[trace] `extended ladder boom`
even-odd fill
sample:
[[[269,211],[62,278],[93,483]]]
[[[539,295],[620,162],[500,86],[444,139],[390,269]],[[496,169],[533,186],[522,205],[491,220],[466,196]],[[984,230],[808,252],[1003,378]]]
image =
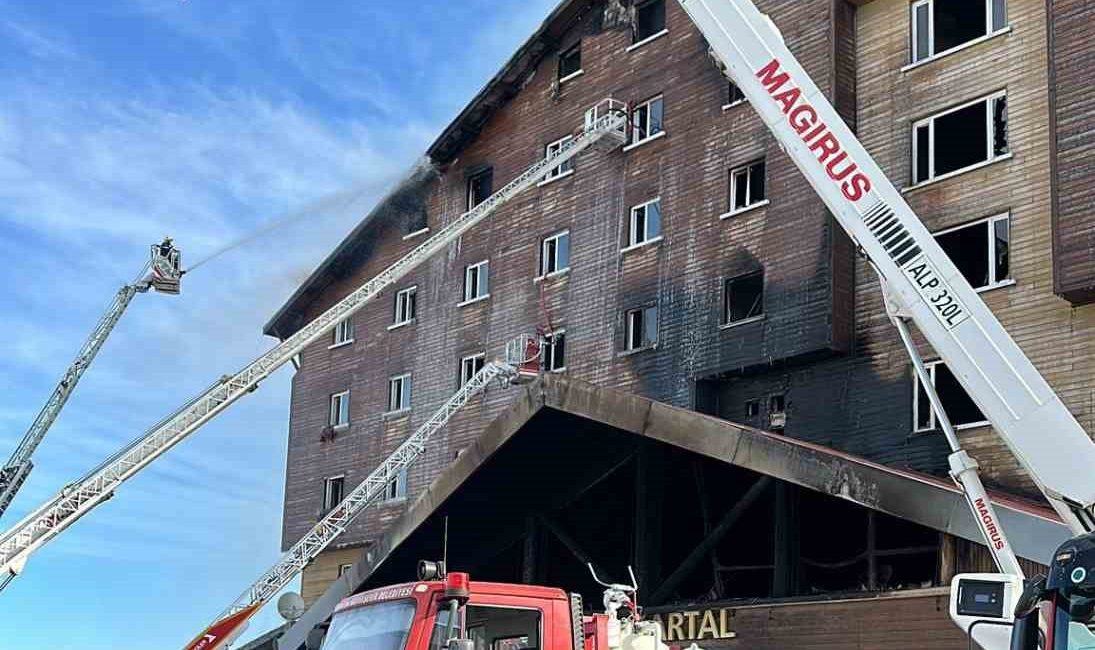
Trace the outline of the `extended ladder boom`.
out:
[[[178,286],[182,273],[180,267],[180,255],[169,239],[153,247],[151,261],[140,274],[137,281],[121,288],[69,367],[8,461],[0,471],[0,518],[2,516],[33,469],[32,456],[57,418],[82,377],[119,321],[135,295],[155,288],[160,292],[178,293]],[[164,291],[169,283],[174,287],[174,291]]]
[[[518,195],[545,178],[555,169],[588,148],[617,148],[624,140],[627,117],[622,104],[613,100],[604,100],[588,113],[583,132],[544,159],[540,160],[482,203],[462,215],[412,251],[351,293],[310,323],[234,375],[223,379],[164,420],[81,480],[67,487],[0,537],[0,575],[7,575],[8,581],[22,570],[27,557],[110,496],[124,482],[247,393],[255,389],[262,380],[328,332],[340,321],[354,314],[380,293],[427,259],[453,242],[470,228]]]
[[[245,623],[340,535],[344,532],[357,516],[380,498],[391,483],[425,451],[426,443],[432,435],[443,427],[469,401],[484,390],[496,377],[505,380],[516,376],[516,369],[508,364],[497,361],[487,364],[466,383],[457,392],[307,533],[271,568],[254,583],[205,630],[186,646],[186,650],[222,650],[243,631]]]
[[[790,52],[775,26],[748,0],[679,0],[733,79],[780,144],[849,235],[860,246],[883,280],[888,300],[902,318],[911,318],[1070,528],[1078,533],[1095,530],[1092,507],[1095,502],[1095,444],[972,288]]]

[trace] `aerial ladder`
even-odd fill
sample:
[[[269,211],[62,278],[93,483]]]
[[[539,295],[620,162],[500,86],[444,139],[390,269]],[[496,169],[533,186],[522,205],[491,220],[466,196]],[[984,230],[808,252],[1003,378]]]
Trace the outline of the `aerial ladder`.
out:
[[[78,481],[71,484],[0,536],[0,590],[22,571],[29,556],[114,494],[117,488],[243,396],[256,389],[265,378],[329,332],[341,321],[357,312],[383,291],[432,256],[454,242],[472,227],[528,189],[534,187],[560,166],[590,148],[602,151],[618,149],[625,142],[628,117],[625,103],[606,98],[587,111],[583,128],[573,139],[534,164],[497,192],[441,229],[433,236],[352,292],[304,327],[235,374],[222,378]]]
[[[4,514],[33,469],[32,456],[59,415],[84,373],[90,365],[136,295],[150,290],[173,295],[179,294],[182,273],[180,253],[169,237],[159,244],[152,245],[150,259],[135,280],[119,289],[108,308],[66,371],[8,461],[0,470],[0,518]]]

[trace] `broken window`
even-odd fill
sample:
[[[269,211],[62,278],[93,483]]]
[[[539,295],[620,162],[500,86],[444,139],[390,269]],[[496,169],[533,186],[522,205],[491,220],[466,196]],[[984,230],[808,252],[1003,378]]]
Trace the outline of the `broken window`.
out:
[[[347,426],[349,423],[349,391],[344,391],[330,396],[329,409],[329,425],[333,427]]]
[[[654,306],[628,310],[625,315],[625,350],[637,350],[655,346],[657,341],[658,319],[658,308]]]
[[[724,107],[728,108],[746,100],[742,90],[732,81],[728,81],[728,94],[726,103]]]
[[[653,138],[664,132],[663,119],[664,115],[663,98],[659,96],[640,103],[634,108],[632,116],[632,133],[631,138],[632,146]]]
[[[1010,216],[1005,214],[943,231],[935,234],[935,238],[951,260],[974,289],[985,289],[999,286],[1008,282],[1010,278],[1009,250],[1010,244]]]
[[[389,381],[388,412],[393,413],[410,409],[411,397],[411,374],[407,374],[395,377],[392,377]]]
[[[463,298],[463,302],[467,303],[482,299],[489,297],[489,259],[484,261],[465,267]]]
[[[421,233],[428,230],[428,215],[426,209],[423,207],[409,214],[407,220],[405,230],[405,235],[409,236]]]
[[[766,166],[764,161],[757,161],[730,171],[729,182],[730,209],[728,214],[734,214],[758,205],[766,200]]]
[[[647,39],[657,36],[666,29],[666,9],[664,0],[650,0],[637,3],[635,13],[636,18],[635,35],[635,42],[641,42]]]
[[[486,200],[492,193],[493,169],[487,169],[469,176],[467,183],[467,209],[470,210]]]
[[[545,146],[545,158],[549,158],[557,154],[573,141],[573,136],[567,136]],[[551,170],[545,180],[549,180],[560,177],[573,171],[574,168],[573,157]]]
[[[763,272],[755,272],[747,275],[737,277],[726,280],[724,287],[724,315],[723,322],[727,325],[738,323],[761,316],[763,312],[763,294],[764,276]]]
[[[569,231],[564,231],[543,239],[541,247],[540,278],[550,275],[560,273],[569,269]]]
[[[945,411],[953,426],[957,428],[980,426],[988,424],[984,416],[946,365],[939,360],[926,365],[933,384]],[[915,432],[935,430],[938,426],[936,414],[932,408],[926,392],[917,377],[915,383],[914,404]]]
[[[581,43],[580,41],[559,55],[558,77],[560,82],[564,82],[576,76],[582,72],[581,51]]]
[[[555,330],[545,338],[543,349],[542,365],[544,370],[548,372],[559,372],[566,369],[566,334],[565,330]]]
[[[917,122],[913,126],[913,183],[921,183],[961,171],[1005,156],[1009,153],[1006,94],[1001,92],[985,98],[979,99]]]
[[[400,291],[395,295],[394,316],[393,326],[398,326],[410,323],[416,318],[416,303],[417,287],[411,287]]]
[[[631,209],[628,230],[627,247],[633,247],[651,241],[660,236],[661,216],[660,198],[636,206]]]
[[[329,512],[343,500],[344,492],[345,476],[338,476],[325,479],[324,483],[323,502],[323,515]]]
[[[481,353],[468,356],[462,358],[460,364],[460,387],[465,385],[485,366],[485,354]]]
[[[941,55],[972,41],[1005,29],[1007,25],[1005,0],[918,0],[911,5],[912,62],[917,62]]]

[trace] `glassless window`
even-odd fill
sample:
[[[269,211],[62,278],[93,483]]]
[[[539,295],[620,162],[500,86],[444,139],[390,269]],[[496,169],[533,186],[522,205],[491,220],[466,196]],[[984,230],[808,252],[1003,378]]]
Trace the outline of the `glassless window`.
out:
[[[349,318],[339,321],[334,330],[333,337],[333,345],[340,345],[348,343],[353,340],[353,328],[351,319]]]
[[[664,0],[650,0],[636,4],[636,15],[635,42],[640,42],[657,34],[666,29],[666,13]]]
[[[329,512],[343,500],[344,496],[344,486],[345,478],[341,476],[326,479],[324,485],[324,505],[323,510],[325,514]]]
[[[329,420],[330,426],[341,426],[349,424],[349,391],[330,395]]]
[[[761,272],[726,280],[724,290],[724,324],[731,324],[740,322],[763,315],[763,294],[764,276]]]
[[[545,146],[545,158],[549,158],[558,153],[573,140],[573,136],[567,136]],[[572,158],[564,162],[550,171],[546,179],[547,180],[558,177],[574,169]]]
[[[1004,29],[1007,25],[1005,0],[918,0],[911,5],[912,62],[918,62],[947,52],[969,42]]]
[[[734,82],[730,81],[728,83],[728,98],[726,103],[727,107],[736,104],[745,100],[745,96],[739,87]]]
[[[416,318],[416,301],[417,287],[411,287],[398,292],[395,297],[394,316],[394,325],[401,325],[409,323]]]
[[[465,357],[461,359],[460,368],[460,385],[462,386],[468,383],[485,365],[485,354],[478,354]]]
[[[543,239],[541,247],[540,276],[542,277],[569,269],[569,231],[564,231]]]
[[[636,350],[654,346],[657,341],[658,319],[658,310],[656,306],[628,310],[625,315],[625,350]]]
[[[565,80],[582,71],[581,52],[581,43],[579,42],[559,55],[559,65],[558,76],[560,80]]]
[[[935,235],[937,241],[973,288],[978,289],[990,288],[1006,283],[1010,278],[1010,262],[1009,258],[1010,238],[1010,219],[1008,215],[1003,215],[940,232]]]
[[[463,298],[464,296],[464,302],[468,302],[479,299],[484,298],[489,295],[489,261],[486,260],[479,263],[467,266],[465,270],[464,287]]]
[[[566,369],[566,333],[562,330],[557,330],[546,338],[543,349],[543,369],[548,372],[552,372],[561,371]]]
[[[409,235],[423,231],[428,228],[428,214],[424,207],[412,212],[408,217],[405,228],[405,234]]]
[[[406,410],[410,408],[411,394],[411,377],[409,374],[391,378],[389,382],[388,409],[389,412],[396,412]]]
[[[405,648],[415,610],[415,603],[411,601],[395,601],[370,605],[338,613],[334,617],[329,631],[323,644],[323,650],[401,650]]]
[[[628,246],[635,246],[660,236],[661,218],[661,212],[660,199],[655,199],[631,209],[628,233]]]
[[[407,469],[405,468],[397,474],[396,478],[387,485],[383,497],[383,501],[392,501],[405,498],[407,490],[406,486],[407,480]]]
[[[998,93],[989,97],[976,100],[915,123],[913,129],[913,183],[920,183],[960,171],[973,166],[1000,158],[1008,154],[1007,99],[1005,93]]]
[[[467,182],[467,209],[470,210],[477,206],[488,198],[492,193],[493,169],[488,169],[470,176]]]
[[[730,201],[730,212],[735,213],[756,205],[760,203],[766,199],[766,183],[765,179],[766,167],[764,161],[759,161],[731,170],[729,183]]]
[[[632,121],[633,122],[631,138],[633,145],[652,138],[664,131],[663,122],[664,113],[663,108],[663,98],[659,96],[637,105],[633,110]]]
[[[988,424],[987,420],[944,363],[937,361],[926,365],[944,409],[955,428],[979,426]],[[919,432],[934,430],[938,427],[936,415],[922,385],[917,376],[914,403],[915,430]]]

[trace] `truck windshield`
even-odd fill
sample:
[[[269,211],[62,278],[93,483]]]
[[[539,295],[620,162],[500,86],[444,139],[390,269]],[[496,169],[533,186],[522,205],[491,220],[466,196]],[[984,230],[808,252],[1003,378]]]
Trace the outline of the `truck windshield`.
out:
[[[370,605],[346,611],[338,614],[333,618],[331,627],[322,645],[322,650],[403,650],[406,643],[416,606],[414,601],[402,600]]]
[[[1095,650],[1095,634],[1092,630],[1092,626],[1095,626],[1095,598],[1087,598],[1079,596],[1073,596],[1069,599],[1068,608],[1058,607],[1058,626],[1067,626],[1067,635],[1058,635],[1054,650]],[[1067,643],[1061,643],[1062,637],[1067,636]]]

